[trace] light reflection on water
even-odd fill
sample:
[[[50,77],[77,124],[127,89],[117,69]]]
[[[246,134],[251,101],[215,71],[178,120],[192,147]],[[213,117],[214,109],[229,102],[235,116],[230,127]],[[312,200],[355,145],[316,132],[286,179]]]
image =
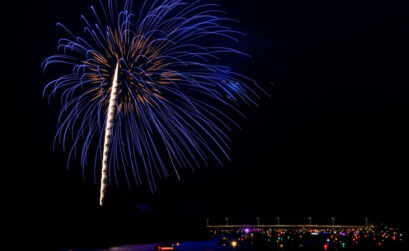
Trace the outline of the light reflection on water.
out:
[[[210,241],[192,242],[188,242],[180,243],[180,247],[177,247],[176,251],[224,251],[233,250],[227,246],[217,245],[215,240],[208,240]],[[63,250],[66,251],[155,251],[156,244],[138,244],[136,245],[125,245],[117,247],[113,247],[108,249],[101,249],[81,250],[77,249],[73,250]]]

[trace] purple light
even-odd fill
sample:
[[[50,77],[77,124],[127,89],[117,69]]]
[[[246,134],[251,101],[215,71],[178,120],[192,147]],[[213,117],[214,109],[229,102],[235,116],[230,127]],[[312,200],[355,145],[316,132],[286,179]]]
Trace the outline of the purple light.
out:
[[[250,231],[250,229],[249,228],[245,228],[244,231],[247,235]]]

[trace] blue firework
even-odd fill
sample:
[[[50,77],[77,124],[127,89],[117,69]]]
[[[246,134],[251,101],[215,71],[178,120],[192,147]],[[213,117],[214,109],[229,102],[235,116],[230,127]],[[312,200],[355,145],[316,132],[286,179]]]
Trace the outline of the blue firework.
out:
[[[148,182],[152,191],[156,191],[155,178],[168,177],[173,171],[179,179],[178,168],[193,168],[207,163],[209,157],[214,157],[221,165],[224,157],[228,159],[229,140],[228,133],[236,123],[228,116],[232,112],[241,114],[238,108],[241,103],[255,104],[254,100],[259,98],[253,89],[258,88],[256,83],[250,79],[232,71],[231,67],[220,64],[222,58],[244,53],[221,44],[215,45],[215,41],[236,40],[240,33],[225,25],[234,20],[224,17],[217,4],[207,3],[200,0],[193,1],[171,0],[120,1],[108,0],[104,2],[100,1],[99,9],[92,6],[92,20],[82,16],[84,23],[84,33],[77,37],[64,24],[57,23],[67,32],[67,37],[60,39],[58,43],[59,54],[47,58],[42,65],[44,70],[53,63],[68,66],[72,71],[48,83],[43,91],[51,96],[59,95],[62,104],[55,141],[60,143],[69,152],[68,163],[72,156],[79,155],[83,169],[88,165],[94,165],[95,178],[101,164],[101,206],[104,199],[106,187],[114,182],[118,184],[118,173],[123,173],[128,185]]]

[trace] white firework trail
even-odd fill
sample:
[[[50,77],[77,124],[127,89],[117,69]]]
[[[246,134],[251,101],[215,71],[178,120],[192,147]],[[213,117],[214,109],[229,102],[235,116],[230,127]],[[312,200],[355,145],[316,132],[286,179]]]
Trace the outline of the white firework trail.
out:
[[[119,63],[117,63],[113,80],[109,103],[108,112],[105,131],[104,148],[103,153],[102,172],[101,177],[100,200],[100,206],[103,206],[104,199],[107,187],[108,169],[108,159],[110,142],[110,138],[112,133],[112,129],[114,125],[115,109],[117,96],[118,84],[118,77]]]

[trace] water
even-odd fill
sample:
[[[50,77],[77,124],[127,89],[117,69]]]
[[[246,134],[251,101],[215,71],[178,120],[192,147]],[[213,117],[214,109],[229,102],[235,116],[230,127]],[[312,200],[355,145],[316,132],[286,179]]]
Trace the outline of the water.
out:
[[[181,243],[174,251],[229,251],[234,249],[229,246],[225,245],[225,246],[217,244],[215,239],[213,240],[194,242],[185,242]],[[66,251],[153,251],[157,250],[155,248],[157,244],[137,244],[135,245],[126,245],[104,249],[92,249],[82,250],[78,249],[70,250],[63,250]]]

